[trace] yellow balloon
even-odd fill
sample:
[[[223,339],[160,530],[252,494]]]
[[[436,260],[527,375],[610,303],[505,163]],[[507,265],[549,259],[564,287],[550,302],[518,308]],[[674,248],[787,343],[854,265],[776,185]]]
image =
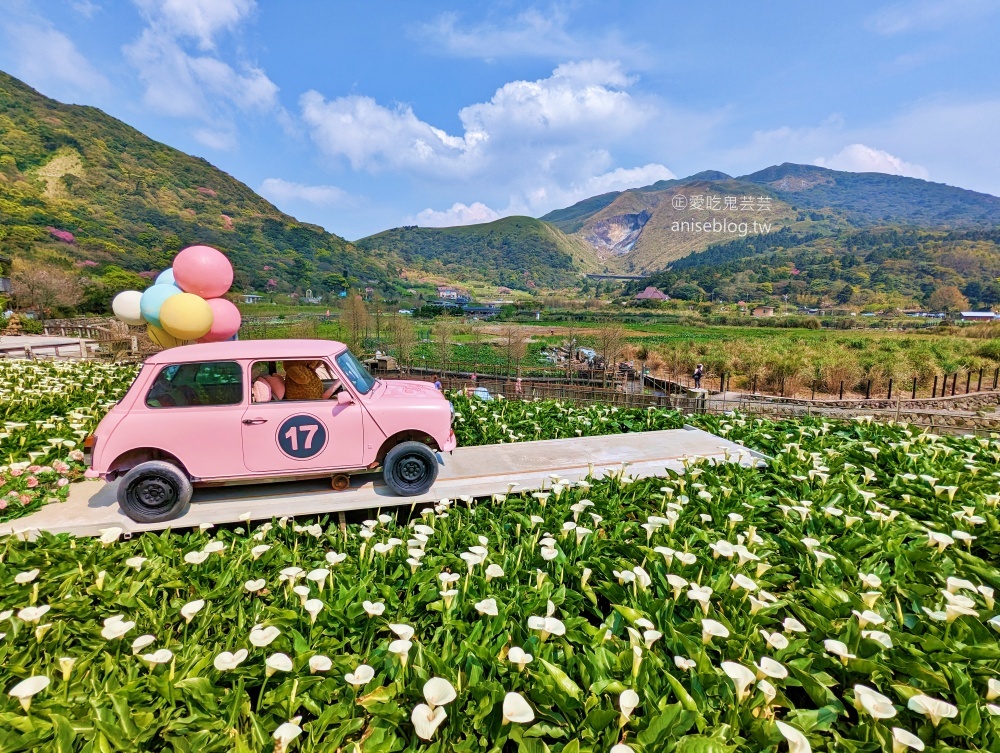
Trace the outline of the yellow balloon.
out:
[[[152,324],[147,324],[147,333],[152,342],[164,349],[178,346],[180,344],[177,339],[163,330],[163,329]]]
[[[161,307],[159,314],[160,323],[163,330],[179,340],[196,340],[202,337],[210,331],[213,321],[213,313],[211,308],[205,300],[197,295],[189,293],[181,293],[167,298]]]

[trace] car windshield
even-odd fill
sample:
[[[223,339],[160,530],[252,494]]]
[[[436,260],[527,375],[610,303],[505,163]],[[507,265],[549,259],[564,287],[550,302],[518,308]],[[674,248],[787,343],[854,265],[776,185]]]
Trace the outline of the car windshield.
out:
[[[336,357],[336,362],[340,369],[358,391],[363,394],[367,394],[375,384],[376,380],[368,371],[362,363],[349,351],[345,351]]]

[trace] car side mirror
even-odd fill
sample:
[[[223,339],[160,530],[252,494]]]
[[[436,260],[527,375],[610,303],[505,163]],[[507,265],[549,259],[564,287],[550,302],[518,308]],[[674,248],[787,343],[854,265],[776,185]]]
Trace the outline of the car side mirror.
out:
[[[337,401],[339,405],[349,405],[354,403],[354,399],[350,393],[346,391],[342,391],[337,394]]]

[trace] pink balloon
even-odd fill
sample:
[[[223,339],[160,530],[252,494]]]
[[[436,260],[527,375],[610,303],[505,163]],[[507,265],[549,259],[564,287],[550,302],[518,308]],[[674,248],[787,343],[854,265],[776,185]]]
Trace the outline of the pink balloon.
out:
[[[241,315],[237,307],[229,301],[223,298],[214,298],[206,301],[213,312],[213,321],[210,331],[197,341],[205,343],[212,342],[220,342],[228,340],[239,330],[241,323]]]
[[[227,257],[216,249],[206,246],[197,245],[186,248],[177,254],[172,265],[175,284],[185,292],[196,294],[206,299],[218,298],[228,291],[233,281],[233,268]]]

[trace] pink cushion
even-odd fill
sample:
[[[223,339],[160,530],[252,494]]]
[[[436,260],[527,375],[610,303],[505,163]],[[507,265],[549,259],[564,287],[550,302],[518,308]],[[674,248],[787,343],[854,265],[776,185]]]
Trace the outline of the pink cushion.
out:
[[[270,386],[273,399],[278,400],[283,400],[285,393],[285,385],[282,376],[276,374],[264,377],[264,378]]]
[[[253,382],[252,390],[253,402],[257,403],[270,402],[272,395],[272,390],[270,385],[265,378],[259,378]]]

